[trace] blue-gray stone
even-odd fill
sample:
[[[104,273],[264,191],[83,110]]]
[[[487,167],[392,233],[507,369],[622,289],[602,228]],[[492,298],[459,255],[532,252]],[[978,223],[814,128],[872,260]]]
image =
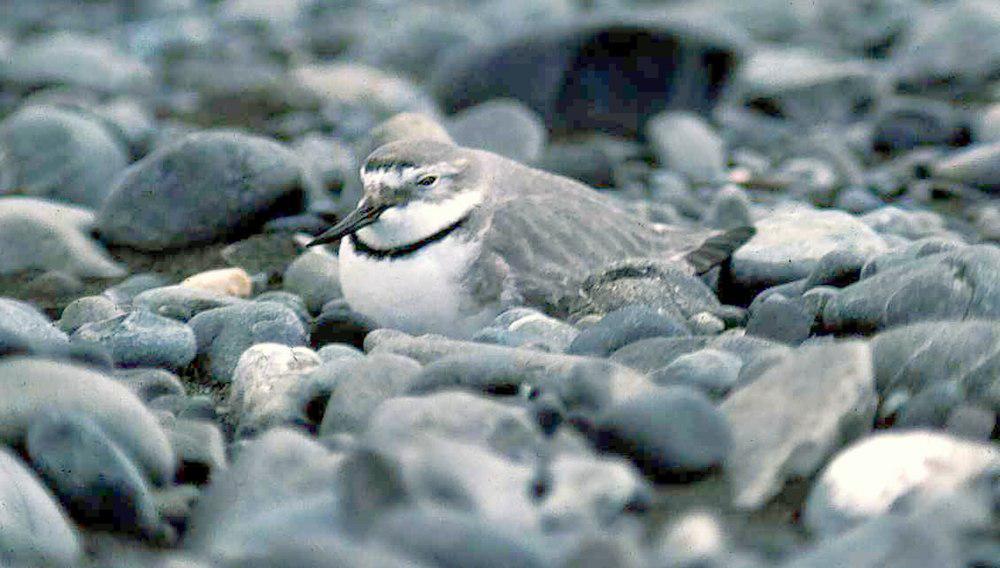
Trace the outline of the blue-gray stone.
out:
[[[300,346],[308,343],[308,334],[300,319],[291,309],[273,302],[249,302],[241,304],[209,310],[195,316],[189,323],[196,336],[199,357],[204,358],[212,380],[219,382],[229,382],[240,357],[245,350],[258,343],[276,343],[289,346]]]
[[[81,326],[73,335],[73,339],[96,343],[103,346],[109,350],[116,365],[122,367],[164,367],[170,369],[179,369],[187,366],[196,356],[196,345],[194,332],[189,326],[178,321],[157,315],[145,309],[136,309],[129,314]]]
[[[691,334],[685,322],[661,313],[651,306],[635,305],[622,308],[607,314],[594,326],[584,330],[576,337],[566,350],[567,354],[582,355],[605,356],[633,342],[652,337],[686,336]]]
[[[658,385],[684,385],[692,387],[715,399],[721,398],[738,383],[740,370],[744,364],[738,357],[730,353],[716,349],[708,348],[679,356],[666,366],[653,372],[649,378]]]

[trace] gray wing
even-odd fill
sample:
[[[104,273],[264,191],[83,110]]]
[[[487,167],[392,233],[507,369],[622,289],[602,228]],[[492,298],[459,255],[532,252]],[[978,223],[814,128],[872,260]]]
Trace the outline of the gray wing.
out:
[[[477,264],[479,270],[491,271],[493,277],[479,280],[497,282],[502,275],[503,292],[524,303],[558,313],[563,311],[588,275],[614,262],[630,258],[653,258],[661,260],[680,260],[686,254],[696,250],[717,232],[650,225],[617,207],[613,200],[588,187],[568,179],[505,161],[504,170],[494,175],[493,183],[500,189],[489,212],[479,221],[484,240],[482,256]],[[485,294],[496,294],[498,290],[481,290]]]

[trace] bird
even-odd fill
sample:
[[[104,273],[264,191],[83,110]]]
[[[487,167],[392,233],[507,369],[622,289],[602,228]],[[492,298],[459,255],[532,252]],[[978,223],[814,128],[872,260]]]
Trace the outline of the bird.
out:
[[[575,180],[537,169],[487,151],[463,147],[439,138],[408,138],[381,145],[368,156],[359,172],[364,193],[354,210],[307,245],[313,246],[338,242],[341,287],[348,306],[380,325],[413,334],[431,333],[467,339],[510,306],[530,306],[550,315],[566,317],[567,304],[586,276],[614,262],[632,258],[653,258],[685,264],[692,273],[701,274],[729,258],[734,250],[753,237],[754,227],[740,227],[726,232],[649,223],[621,208],[613,198]]]

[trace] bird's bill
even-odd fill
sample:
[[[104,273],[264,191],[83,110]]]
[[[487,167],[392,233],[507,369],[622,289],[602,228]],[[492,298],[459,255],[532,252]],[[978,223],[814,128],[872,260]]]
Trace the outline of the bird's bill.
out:
[[[353,233],[375,222],[383,212],[390,207],[386,205],[373,205],[365,203],[360,205],[347,216],[333,227],[308,243],[307,247],[333,242]]]

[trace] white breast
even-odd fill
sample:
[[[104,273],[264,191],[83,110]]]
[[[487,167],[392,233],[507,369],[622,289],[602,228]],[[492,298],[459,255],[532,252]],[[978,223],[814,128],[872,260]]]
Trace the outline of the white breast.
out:
[[[372,318],[380,325],[413,334],[436,333],[453,337],[467,337],[488,323],[498,313],[494,306],[479,306],[474,303],[463,282],[463,277],[480,250],[476,244],[453,235],[404,257],[393,259],[378,259],[356,253],[350,239],[343,239],[340,248],[340,279],[345,298],[353,309]]]

